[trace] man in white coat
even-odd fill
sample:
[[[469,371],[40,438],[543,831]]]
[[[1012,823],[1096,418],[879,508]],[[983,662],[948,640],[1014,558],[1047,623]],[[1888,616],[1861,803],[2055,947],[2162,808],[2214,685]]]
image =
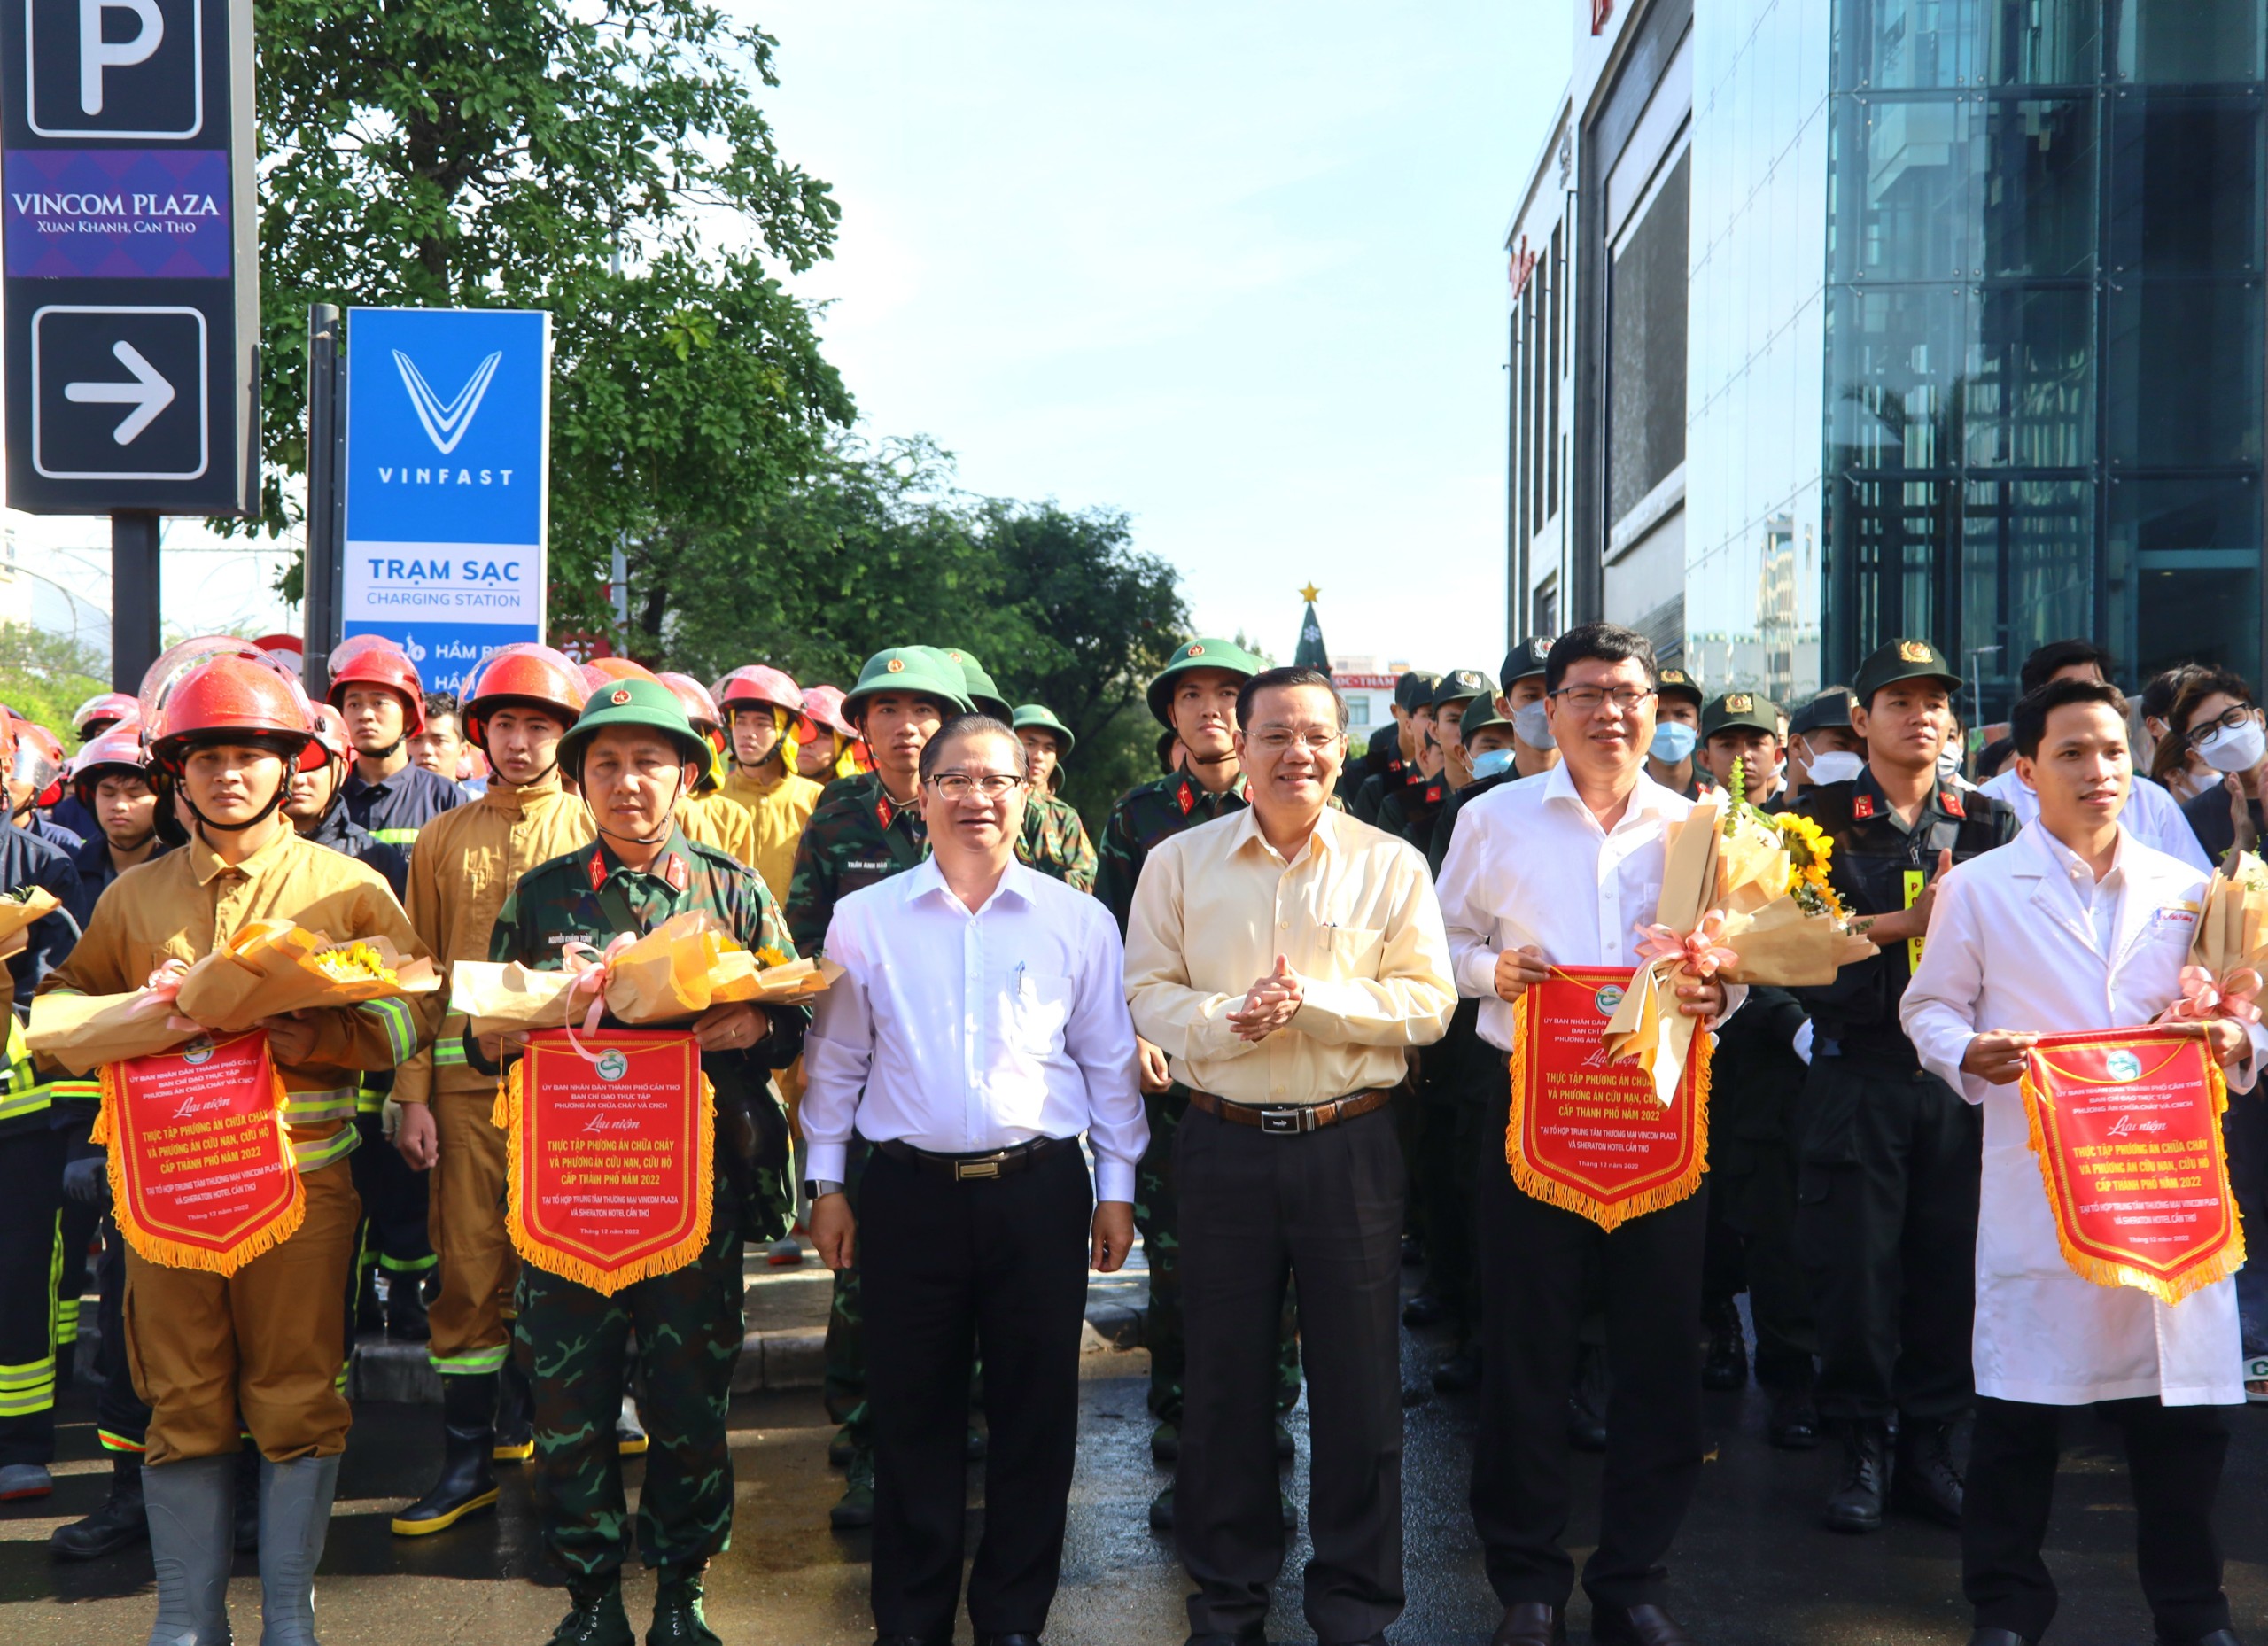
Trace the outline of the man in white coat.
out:
[[[1971,1646],[2032,1646],[2056,1611],[2055,1588],[2039,1553],[2049,1519],[2062,1408],[2091,1404],[2124,1431],[2137,1517],[2139,1573],[2162,1646],[2236,1646],[2211,1518],[2228,1440],[2219,1406],[2243,1401],[2234,1284],[2223,1279],[2169,1307],[2140,1290],[2096,1285],[2073,1273],[2062,1257],[2016,1083],[2026,1051],[2040,1035],[2146,1025],[2176,1000],[2206,876],[2137,840],[2117,821],[2132,779],[2123,697],[2101,681],[2055,680],[2020,702],[2011,718],[2020,768],[2040,811],[2014,843],[1955,868],[1939,885],[1922,960],[1904,997],[1900,1017],[1925,1066],[1984,1108],[1983,1177],[1973,1350],[1978,1401],[1962,1526],[1964,1591],[1976,1613]],[[2266,1038],[2225,1016],[2206,1026],[2232,1090],[2249,1090]]]

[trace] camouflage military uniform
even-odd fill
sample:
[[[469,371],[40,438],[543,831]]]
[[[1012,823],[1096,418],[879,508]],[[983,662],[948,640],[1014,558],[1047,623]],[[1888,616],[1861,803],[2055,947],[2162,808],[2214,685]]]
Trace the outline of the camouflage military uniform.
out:
[[[1015,850],[1018,859],[1079,891],[1093,891],[1098,868],[1098,856],[1077,811],[1062,799],[1027,792],[1022,830]]]
[[[742,1240],[782,1233],[790,1205],[785,1114],[766,1088],[770,1071],[793,1060],[810,1013],[772,1007],[772,1033],[750,1051],[703,1053],[701,1065],[716,1090],[718,1121],[715,1209],[708,1248],[695,1263],[608,1295],[524,1263],[519,1282],[516,1352],[532,1379],[535,1400],[535,1486],[548,1551],[571,1572],[586,1578],[617,1572],[631,1549],[614,1425],[625,1389],[634,1386],[649,1440],[636,1542],[648,1565],[695,1564],[726,1547],[733,1512],[732,1468],[725,1432],[731,1374],[743,1339]],[[563,943],[577,939],[601,949],[619,931],[646,932],[673,914],[698,909],[716,916],[746,948],[794,951],[786,927],[758,875],[719,851],[691,842],[679,828],[650,873],[625,869],[603,841],[532,867],[506,901],[491,938],[491,960],[556,970]],[[735,1132],[755,1141],[735,1148]],[[635,1332],[635,1366],[626,1346]]]
[[[786,919],[800,953],[821,953],[826,932],[839,898],[920,864],[929,853],[925,827],[916,809],[892,802],[874,773],[831,782],[799,841]],[[835,1271],[824,1353],[823,1400],[830,1418],[847,1426],[855,1449],[870,1450],[871,1436],[866,1401],[866,1363],[858,1272],[855,1267]],[[868,1149],[855,1137],[846,1157],[845,1192],[855,1212]]]
[[[1189,1103],[1189,1088],[1177,1081],[1165,1092],[1144,1094],[1151,1141],[1138,1165],[1134,1218],[1142,1234],[1150,1277],[1145,1340],[1152,1356],[1148,1407],[1160,1422],[1179,1425],[1185,1360],[1177,1254],[1177,1193],[1173,1169],[1175,1134]],[[1228,788],[1216,796],[1184,773],[1176,773],[1138,786],[1119,799],[1104,827],[1094,889],[1124,931],[1135,889],[1148,852],[1165,839],[1246,806],[1245,780],[1241,773]],[[1294,1303],[1288,1293],[1279,1350],[1278,1410],[1288,1411],[1297,1401],[1301,1383]]]

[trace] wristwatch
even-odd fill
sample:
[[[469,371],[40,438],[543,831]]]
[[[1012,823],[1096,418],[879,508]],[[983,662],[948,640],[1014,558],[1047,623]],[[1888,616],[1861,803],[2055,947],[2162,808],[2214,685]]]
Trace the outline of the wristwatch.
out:
[[[831,1180],[805,1180],[804,1188],[807,1198],[813,1200],[829,1194],[839,1194],[847,1192],[843,1183]]]

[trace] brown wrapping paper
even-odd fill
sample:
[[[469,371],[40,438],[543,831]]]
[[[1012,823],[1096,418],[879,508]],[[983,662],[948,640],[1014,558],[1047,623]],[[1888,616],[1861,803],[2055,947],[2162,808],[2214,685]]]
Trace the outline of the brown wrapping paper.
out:
[[[178,1017],[175,1006],[159,995],[145,990],[99,996],[46,994],[33,1000],[26,1040],[30,1049],[82,1077],[104,1063],[123,1061],[173,1050],[198,1035],[197,1026]]]
[[[1751,913],[1728,913],[1721,934],[1721,943],[1737,955],[1737,961],[1719,973],[1727,982],[1744,984],[1766,983],[1789,987],[1823,986],[1833,982],[1841,967],[1868,958],[1876,951],[1869,940],[1845,931],[1831,918],[1806,912],[1791,897],[1783,896]]]
[[[1671,977],[1682,957],[1664,957],[1640,967],[1601,1036],[1610,1060],[1636,1057],[1651,1075],[1657,1096],[1666,1108],[1674,1101],[1699,1021],[1677,1011]],[[1697,804],[1683,821],[1667,825],[1665,873],[1655,920],[1682,936],[1699,926],[1716,892],[1722,803],[1713,798]]]
[[[27,944],[29,927],[61,907],[59,900],[50,892],[41,887],[27,887],[0,895],[0,958],[18,951]]]
[[[2231,870],[2216,872],[2203,896],[2197,927],[2190,951],[2190,961],[2210,972],[2218,984],[2225,984],[2235,972],[2246,969],[2268,974],[2268,869],[2258,856],[2249,852],[2239,854]]]

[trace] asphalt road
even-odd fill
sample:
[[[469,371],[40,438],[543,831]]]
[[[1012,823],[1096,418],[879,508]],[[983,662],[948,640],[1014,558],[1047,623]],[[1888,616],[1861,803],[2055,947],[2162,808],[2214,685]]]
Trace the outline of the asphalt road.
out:
[[[1837,1537],[1814,1524],[1831,1464],[1827,1451],[1790,1457],[1764,1445],[1761,1396],[1708,1396],[1713,1450],[1695,1510],[1673,1558],[1673,1606],[1704,1646],[1959,1646],[1968,1639],[1952,1532],[1903,1518],[1870,1539]],[[359,1410],[316,1596],[325,1646],[541,1643],[565,1606],[543,1569],[524,1471],[509,1471],[500,1512],[427,1541],[393,1539],[387,1516],[428,1482],[440,1440],[433,1409],[367,1402]],[[733,1548],[711,1568],[711,1624],[734,1646],[852,1646],[872,1640],[865,1596],[866,1538],[827,1529],[841,1478],[824,1459],[829,1431],[814,1392],[743,1396],[732,1414],[738,1498]],[[1184,1586],[1169,1542],[1147,1530],[1145,1507],[1163,1477],[1149,1462],[1140,1353],[1090,1355],[1063,1585],[1047,1637],[1056,1646],[1180,1641]],[[66,1401],[58,1490],[47,1502],[0,1508],[0,1641],[10,1646],[141,1645],[153,1611],[146,1548],[80,1567],[51,1563],[43,1548],[49,1530],[96,1507],[106,1483],[83,1393]],[[1485,1642],[1497,1619],[1464,1506],[1473,1411],[1471,1397],[1417,1396],[1439,1346],[1405,1336],[1408,1411],[1406,1479],[1409,1611],[1394,1634],[1400,1642]],[[2082,1417],[2071,1425],[2049,1557],[2065,1596],[2051,1639],[2061,1646],[2148,1646],[2149,1625],[2132,1575],[2132,1516],[2115,1435]],[[2240,1631],[2268,1642],[2268,1409],[2233,1411],[2237,1434],[2220,1518]],[[1296,1591],[1305,1541],[1293,1540],[1269,1634],[1278,1641],[1308,1640]],[[256,1565],[241,1560],[231,1594],[237,1640],[258,1640]],[[1582,1459],[1573,1536],[1587,1541],[1595,1528],[1596,1460]],[[1305,1502],[1304,1409],[1293,1415],[1301,1453],[1287,1477],[1296,1501]],[[632,1581],[631,1617],[642,1635],[651,1581]],[[981,1516],[982,1468],[971,1471],[972,1516]]]

